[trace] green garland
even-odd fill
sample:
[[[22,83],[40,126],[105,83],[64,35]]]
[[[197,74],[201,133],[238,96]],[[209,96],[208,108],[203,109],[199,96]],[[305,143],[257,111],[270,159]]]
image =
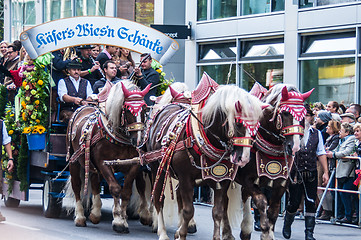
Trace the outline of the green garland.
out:
[[[160,65],[160,63],[154,60],[153,60],[151,65],[153,69],[157,71],[159,73],[160,81],[157,87],[156,96],[160,96],[164,94],[164,93],[168,87],[170,85],[175,81],[174,77],[170,79],[169,80],[165,78],[166,74],[162,69],[162,65]]]
[[[28,159],[28,147],[26,135],[22,134],[21,135],[21,143],[18,160],[17,167],[17,173],[20,183],[20,191],[27,191],[28,187],[27,176],[27,169],[28,163],[27,165]]]

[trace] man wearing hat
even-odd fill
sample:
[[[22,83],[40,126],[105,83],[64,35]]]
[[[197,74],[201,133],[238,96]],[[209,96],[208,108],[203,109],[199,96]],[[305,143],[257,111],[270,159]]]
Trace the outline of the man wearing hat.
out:
[[[332,118],[332,116],[330,112],[325,110],[320,110],[322,111],[319,111],[315,122],[317,130],[318,129],[321,133],[323,138],[323,142],[324,144],[329,135],[326,131],[326,126],[327,128],[328,123]]]
[[[348,123],[353,126],[355,123],[355,115],[351,113],[345,113],[340,115],[341,119],[341,123],[347,122]]]
[[[326,185],[329,179],[326,154],[322,140],[321,132],[312,127],[314,120],[314,114],[308,105],[306,105],[305,128],[304,136],[301,141],[300,150],[296,153],[290,174],[291,181],[289,185],[289,200],[286,207],[286,214],[284,218],[284,224],[282,232],[284,238],[289,239],[291,236],[291,226],[294,220],[295,216],[303,195],[305,196],[305,240],[315,240],[313,236],[315,225],[315,219],[316,207],[315,202],[317,195],[317,186],[318,182],[317,175],[317,160],[319,161],[324,171],[322,177],[323,185]]]
[[[88,80],[80,77],[80,74],[82,66],[77,60],[72,60],[68,65],[67,69],[69,76],[65,78],[60,80],[58,86],[58,95],[62,103],[61,106],[60,119],[64,122],[68,122],[70,119],[73,113],[78,107],[82,105],[86,105],[85,99],[86,99],[93,93],[91,85]]]
[[[80,74],[80,76],[86,79],[90,82],[91,86],[93,87],[96,81],[100,79],[101,79],[102,76],[100,72],[100,66],[98,62],[93,62],[90,57],[91,55],[91,49],[94,47],[91,45],[82,45],[78,47],[78,50],[80,50],[80,62],[82,66]]]

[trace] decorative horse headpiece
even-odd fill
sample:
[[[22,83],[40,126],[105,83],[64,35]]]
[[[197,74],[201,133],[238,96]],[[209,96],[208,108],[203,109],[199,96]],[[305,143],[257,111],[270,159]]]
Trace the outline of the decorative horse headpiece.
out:
[[[191,92],[187,91],[182,92],[178,92],[175,90],[170,86],[169,87],[171,94],[172,98],[173,98],[172,102],[176,102],[190,104],[191,102]]]
[[[303,135],[304,129],[301,125],[293,125],[285,127],[282,126],[282,122],[280,114],[282,111],[286,111],[290,113],[297,121],[301,121],[306,115],[306,110],[304,106],[304,102],[310,95],[314,89],[302,94],[294,91],[288,92],[286,85],[282,90],[281,100],[273,118],[269,121],[273,121],[277,113],[277,120],[276,125],[277,129],[282,129],[282,134],[283,136],[299,134],[297,135]]]
[[[237,122],[242,123],[244,127],[246,127],[249,132],[250,132],[251,136],[257,135],[256,134],[260,125],[260,123],[258,120],[254,120],[248,119],[243,116],[242,115],[242,107],[240,102],[238,100],[235,104],[236,111],[236,115],[235,117]],[[266,104],[264,104],[260,107],[262,107],[262,110],[270,105]]]
[[[298,121],[300,121],[304,118],[306,114],[306,110],[304,106],[304,101],[310,96],[314,89],[302,94],[294,91],[288,92],[286,85],[282,90],[282,96],[279,107],[278,112],[287,111]]]
[[[150,83],[143,91],[138,91],[136,90],[130,91],[121,83],[122,88],[124,95],[124,107],[130,111],[134,116],[137,116],[142,109],[143,106],[147,104],[145,102],[144,100],[144,96],[149,92],[151,85]]]

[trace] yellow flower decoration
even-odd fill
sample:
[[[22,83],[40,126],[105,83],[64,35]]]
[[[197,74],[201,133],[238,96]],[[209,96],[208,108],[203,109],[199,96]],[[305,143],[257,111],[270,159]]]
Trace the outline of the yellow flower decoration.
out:
[[[21,104],[24,109],[26,108],[26,105],[25,101],[22,101]]]
[[[22,118],[25,122],[27,120],[26,115],[26,113],[24,111],[22,114]]]
[[[43,81],[42,80],[38,80],[38,82],[36,82],[40,85],[43,85]]]
[[[9,135],[11,135],[15,132],[13,130],[9,130],[8,134],[9,132]]]
[[[14,117],[14,114],[11,114],[10,117]]]
[[[163,72],[160,70],[162,69],[160,69],[155,70],[159,73]]]
[[[37,99],[34,103],[37,105],[39,105],[40,101],[38,100]]]
[[[38,119],[34,120],[37,122],[35,123],[40,123],[40,120]]]
[[[22,86],[25,88],[27,84],[27,82],[25,81],[23,81]]]
[[[23,131],[23,133],[27,134],[31,132],[31,127],[25,127]]]

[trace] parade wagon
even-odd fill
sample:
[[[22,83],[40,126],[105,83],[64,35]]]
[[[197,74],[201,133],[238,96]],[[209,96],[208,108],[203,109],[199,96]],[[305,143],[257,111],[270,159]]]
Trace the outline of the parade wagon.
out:
[[[51,52],[66,48],[87,44],[94,44],[120,46],[139,53],[151,53],[152,57],[161,64],[165,64],[179,48],[178,43],[164,34],[144,25],[123,19],[94,16],[92,17],[81,17],[61,19],[38,25],[23,32],[20,36],[21,41],[31,59],[35,59],[35,74],[30,73],[24,80],[17,96],[10,106],[5,99],[2,107],[7,129],[12,138],[13,152],[16,164],[16,171],[12,174],[5,171],[6,155],[2,165],[3,172],[2,193],[7,207],[18,207],[21,201],[29,201],[29,190],[38,189],[43,191],[42,198],[43,212],[46,217],[59,217],[62,207],[62,200],[65,195],[62,190],[69,176],[67,169],[66,129],[67,125],[59,121],[59,109],[52,97],[55,85],[51,83],[52,56]],[[101,192],[101,197],[110,197],[107,187],[103,181]],[[115,177],[120,181],[124,176],[120,173],[116,173]],[[7,90],[3,89],[4,99],[7,95]]]

